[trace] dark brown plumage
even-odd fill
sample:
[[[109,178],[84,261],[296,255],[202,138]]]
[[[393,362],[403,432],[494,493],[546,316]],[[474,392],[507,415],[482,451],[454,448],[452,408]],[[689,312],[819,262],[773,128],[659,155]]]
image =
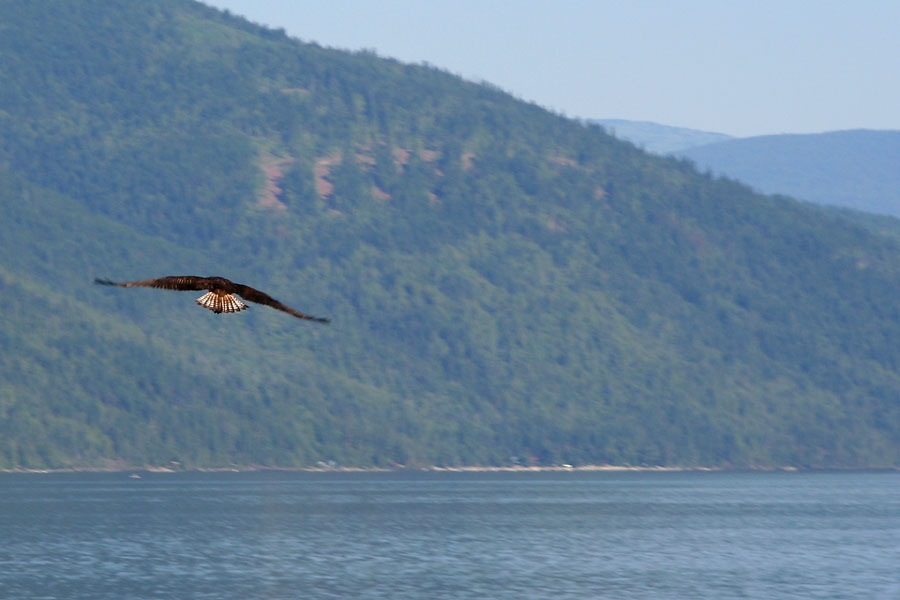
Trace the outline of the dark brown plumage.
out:
[[[101,279],[95,279],[96,284],[125,287],[149,287],[173,290],[208,290],[208,292],[195,301],[216,313],[238,312],[249,308],[234,295],[249,301],[270,306],[299,318],[328,324],[329,319],[310,316],[295,310],[274,299],[266,294],[248,286],[235,283],[220,277],[169,276],[161,278],[129,282],[117,282]]]

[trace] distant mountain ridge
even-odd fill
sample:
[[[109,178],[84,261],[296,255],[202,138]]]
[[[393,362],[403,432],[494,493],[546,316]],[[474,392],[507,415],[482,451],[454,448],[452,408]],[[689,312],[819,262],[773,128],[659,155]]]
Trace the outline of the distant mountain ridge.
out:
[[[687,158],[695,162],[699,168],[742,181],[767,194],[781,194],[816,203],[890,216],[900,217],[900,142],[900,131],[859,129],[810,134],[782,134],[738,138],[720,134],[648,122],[613,119],[593,119],[619,138],[627,140],[650,152]]]
[[[849,130],[814,134],[781,134],[727,140],[674,152],[678,156],[689,158],[701,167],[745,182],[765,193],[779,193],[818,203],[851,208],[863,211],[900,217],[900,131],[880,130]]]
[[[661,124],[647,121],[634,121],[619,119],[590,119],[589,122],[600,124],[617,138],[629,141],[650,152],[664,154],[731,139],[729,135]]]

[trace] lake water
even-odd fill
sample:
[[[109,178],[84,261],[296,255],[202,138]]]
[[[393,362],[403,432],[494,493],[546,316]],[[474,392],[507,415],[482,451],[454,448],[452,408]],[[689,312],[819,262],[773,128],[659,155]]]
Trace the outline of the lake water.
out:
[[[545,472],[541,473],[309,473],[261,472],[253,473],[143,473],[140,480],[124,474],[0,474],[0,599],[122,600],[152,598],[267,599],[552,599],[783,598],[900,599],[900,473]]]

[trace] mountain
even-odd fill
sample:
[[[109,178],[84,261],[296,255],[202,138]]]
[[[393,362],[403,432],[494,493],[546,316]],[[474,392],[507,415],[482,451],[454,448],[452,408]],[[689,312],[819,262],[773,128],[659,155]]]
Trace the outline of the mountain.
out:
[[[728,140],[732,138],[725,134],[671,126],[645,121],[635,121],[619,119],[591,119],[589,122],[601,125],[609,132],[620,139],[627,140],[649,152],[665,154]]]
[[[186,467],[352,465],[642,464],[728,466],[878,467],[900,465],[900,307],[900,242],[836,213],[783,197],[760,196],[743,184],[699,173],[688,160],[650,155],[594,126],[568,119],[441,70],[307,44],[189,0],[74,0],[43,2],[5,0],[0,15],[0,344],[0,467],[46,468],[181,464]],[[216,315],[193,304],[197,293],[95,286],[94,277],[128,280],[180,274],[218,275],[259,288],[298,310],[333,319],[326,327],[256,305],[238,315]]]
[[[703,168],[744,181],[764,193],[779,193],[819,203],[886,215],[900,216],[900,136],[900,131],[849,130],[814,134],[772,135],[726,140],[678,151],[677,155],[691,159]]]
[[[725,135],[648,122],[613,119],[596,119],[589,122],[600,124],[618,138],[629,141],[650,152],[673,155],[694,161],[701,169],[742,181],[767,194],[782,194],[822,204],[884,215],[900,216],[900,175],[895,167],[900,161],[900,131],[857,130],[839,131],[816,134],[788,134],[735,138]]]

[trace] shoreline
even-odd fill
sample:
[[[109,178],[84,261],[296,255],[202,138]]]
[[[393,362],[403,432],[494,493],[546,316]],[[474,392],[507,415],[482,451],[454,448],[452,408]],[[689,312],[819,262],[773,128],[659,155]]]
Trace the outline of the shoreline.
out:
[[[356,473],[379,472],[553,472],[586,471],[709,471],[727,470],[723,468],[697,467],[670,467],[658,466],[642,467],[607,465],[592,465],[572,466],[564,465],[542,466],[460,466],[448,467],[431,465],[420,467],[344,467],[340,466],[330,467],[289,467],[265,466],[172,468],[167,466],[97,467],[75,467],[48,469],[26,468],[12,468],[0,469],[0,473],[127,473],[135,472],[158,473],[221,472],[337,472]],[[789,467],[770,470],[796,470]]]
[[[0,469],[0,474],[24,473],[41,474],[64,473],[171,473],[283,472],[389,473],[410,472],[498,472],[521,473],[554,472],[811,472],[834,471],[870,471],[875,472],[900,471],[900,466],[890,467],[807,467],[784,466],[762,467],[713,467],[701,466],[681,467],[659,466],[595,465],[506,466],[457,466],[453,467],[435,466],[413,467],[284,467],[260,466],[176,468],[165,466],[146,466],[118,467],[77,467],[48,469],[8,468]]]

